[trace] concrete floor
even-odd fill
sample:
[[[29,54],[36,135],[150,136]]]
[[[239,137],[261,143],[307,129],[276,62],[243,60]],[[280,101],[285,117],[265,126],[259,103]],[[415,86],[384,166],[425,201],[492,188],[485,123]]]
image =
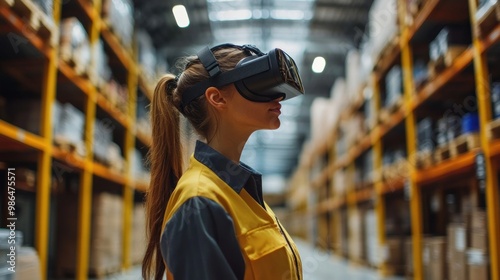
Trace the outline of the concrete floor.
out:
[[[338,257],[329,255],[301,240],[294,240],[299,248],[303,265],[304,280],[342,280],[346,279],[353,280],[403,280],[403,277],[396,277],[384,278],[380,277],[376,271],[372,269],[352,265],[343,260]],[[106,280],[134,280],[141,279],[140,267],[135,267],[131,271],[111,276]]]

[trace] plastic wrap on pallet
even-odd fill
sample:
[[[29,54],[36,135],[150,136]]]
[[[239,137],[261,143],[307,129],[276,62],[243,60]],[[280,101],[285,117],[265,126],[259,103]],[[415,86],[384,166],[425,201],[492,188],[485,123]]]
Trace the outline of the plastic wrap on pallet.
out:
[[[386,93],[385,106],[388,107],[393,105],[401,98],[403,90],[402,89],[403,85],[402,84],[402,71],[400,65],[396,65],[391,68],[387,74],[385,82],[386,82]]]
[[[59,129],[60,136],[64,137],[64,139],[70,143],[77,144],[81,142],[83,138],[84,125],[85,121],[85,115],[80,111],[69,103],[66,103],[61,107],[61,111]]]
[[[346,59],[346,82],[347,92],[351,101],[356,99],[359,95],[362,83],[359,78],[361,62],[360,54],[357,50],[353,49],[348,52]]]
[[[131,48],[132,43],[134,27],[134,9],[132,1],[128,0],[107,0],[104,6],[104,14],[108,21],[115,34],[120,37],[124,45]]]
[[[413,77],[416,88],[418,88],[426,82],[429,77],[428,68],[426,64],[423,60],[419,59],[418,59],[414,62],[413,73]]]
[[[429,55],[431,61],[436,61],[441,57],[445,56],[448,51],[454,46],[465,46],[471,44],[471,32],[470,27],[458,26],[446,26],[440,31],[433,41],[430,42]]]
[[[372,46],[372,58],[376,61],[388,42],[391,42],[399,33],[397,0],[375,0],[369,12],[369,20],[368,24],[369,32],[369,36]]]
[[[73,17],[64,19],[61,22],[60,53],[63,60],[73,60],[77,67],[81,67],[86,68],[90,64],[90,60],[91,52],[87,33],[85,29],[81,23],[77,18]]]
[[[114,124],[107,121],[103,121],[96,119],[94,129],[94,136],[93,149],[95,158],[99,161],[107,163],[108,161],[107,155],[108,151],[108,147],[111,145],[113,137],[113,132]]]
[[[365,213],[364,217],[364,221],[363,226],[364,224],[365,238],[365,246],[366,258],[369,264],[373,266],[378,266],[380,259],[378,255],[378,246],[377,223],[377,218],[374,210],[370,210]]]
[[[103,82],[107,82],[111,79],[112,73],[108,63],[109,59],[104,49],[104,44],[101,38],[92,44],[92,55],[95,59],[96,69],[90,74],[95,76],[95,79],[99,79]]]
[[[33,0],[35,4],[37,4],[46,15],[51,19],[53,18],[53,4],[54,0]]]
[[[328,111],[330,103],[329,99],[323,98],[316,98],[313,102],[311,106],[311,138],[315,140],[312,141],[321,141],[322,138],[326,137],[326,130],[324,124],[324,119],[329,110]]]
[[[156,70],[157,63],[156,50],[154,46],[152,39],[148,33],[140,29],[136,34],[137,43],[138,47],[138,57],[139,63],[141,67],[142,72],[146,77],[149,81],[157,79]]]
[[[418,150],[421,151],[427,151],[431,152],[435,149],[436,143],[434,131],[434,124],[432,118],[428,117],[427,117],[418,122],[417,127],[417,134]]]

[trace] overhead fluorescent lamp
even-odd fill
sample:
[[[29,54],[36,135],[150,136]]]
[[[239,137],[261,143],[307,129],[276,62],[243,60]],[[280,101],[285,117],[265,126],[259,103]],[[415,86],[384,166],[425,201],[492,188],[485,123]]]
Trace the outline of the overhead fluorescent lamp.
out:
[[[186,10],[185,6],[181,5],[175,5],[172,9],[177,25],[181,28],[185,28],[185,27],[189,26],[190,22],[189,17]]]
[[[232,21],[243,20],[247,20],[252,18],[252,11],[248,9],[242,9],[238,10],[234,10],[216,11],[210,12],[209,17],[211,21]]]
[[[272,10],[271,12],[271,16],[273,19],[284,20],[301,20],[305,19],[305,15],[304,11],[298,10]]]
[[[315,58],[312,65],[312,71],[315,73],[321,73],[323,72],[326,65],[326,61],[323,57],[319,56]]]

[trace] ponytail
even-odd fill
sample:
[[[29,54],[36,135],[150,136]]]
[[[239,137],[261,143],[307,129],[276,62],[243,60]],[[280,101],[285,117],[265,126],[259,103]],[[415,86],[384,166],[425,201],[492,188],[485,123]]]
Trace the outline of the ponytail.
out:
[[[160,79],[156,86],[151,104],[152,144],[149,151],[148,157],[151,168],[151,179],[149,189],[147,192],[145,205],[146,211],[147,232],[148,242],[143,262],[142,271],[142,277],[146,280],[152,279],[161,280],[165,272],[165,265],[163,261],[160,249],[160,242],[164,213],[169,199],[182,173],[182,150],[180,138],[179,117],[179,113],[173,103],[173,94],[177,87],[177,81],[174,75],[168,74]]]

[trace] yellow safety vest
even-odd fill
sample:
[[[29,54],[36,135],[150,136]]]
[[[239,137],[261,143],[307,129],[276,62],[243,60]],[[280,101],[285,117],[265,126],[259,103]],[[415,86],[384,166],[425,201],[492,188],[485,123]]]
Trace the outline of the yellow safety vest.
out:
[[[190,198],[200,196],[205,197],[221,205],[233,220],[235,231],[245,262],[245,280],[302,280],[302,265],[298,251],[292,239],[282,226],[269,206],[265,204],[265,209],[243,188],[239,194],[228,185],[211,170],[192,156],[190,160],[190,165],[179,181],[168,203],[163,222],[163,228],[181,205]],[[174,280],[173,276],[167,267],[167,279]]]

